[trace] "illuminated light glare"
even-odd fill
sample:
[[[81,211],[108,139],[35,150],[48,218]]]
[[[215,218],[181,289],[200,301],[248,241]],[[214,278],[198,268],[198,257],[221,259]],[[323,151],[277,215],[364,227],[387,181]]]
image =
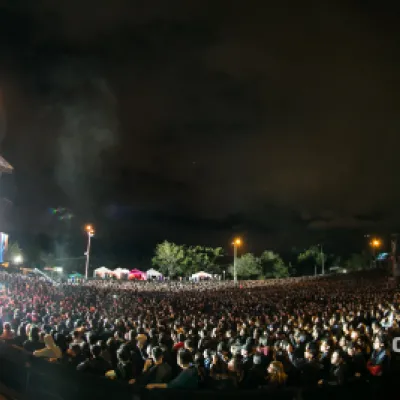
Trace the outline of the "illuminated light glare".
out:
[[[381,244],[380,240],[376,239],[374,239],[371,243],[373,247],[379,247]]]
[[[16,255],[13,260],[15,264],[19,264],[23,262],[23,258],[22,255]]]

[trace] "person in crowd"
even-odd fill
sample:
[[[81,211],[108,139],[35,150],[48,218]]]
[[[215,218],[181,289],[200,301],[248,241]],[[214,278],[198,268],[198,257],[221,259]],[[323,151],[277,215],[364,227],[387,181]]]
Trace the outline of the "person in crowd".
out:
[[[112,363],[111,354],[107,345],[104,340],[101,340],[96,343],[101,347],[101,352],[100,356],[104,359],[111,365],[112,365]]]
[[[39,277],[29,277],[0,271],[0,282],[7,286],[7,295],[0,297],[0,319],[3,325],[2,345],[13,345],[18,339],[28,352],[42,354],[42,358],[62,360],[76,369],[104,377],[104,372],[113,371],[116,380],[135,381],[135,387],[191,387],[222,390],[255,389],[260,386],[280,388],[284,386],[319,387],[321,379],[324,386],[348,386],[344,382],[359,377],[363,383],[376,385],[377,393],[394,371],[396,358],[392,357],[388,344],[399,334],[400,306],[398,286],[389,284],[386,277],[373,271],[360,275],[356,273],[338,277],[314,277],[245,281],[238,288],[230,281],[208,281],[190,282],[166,280],[152,282],[100,281],[55,285]],[[22,340],[20,326],[25,326],[28,339]],[[54,336],[56,342],[49,343],[48,335]],[[264,372],[270,365],[266,381]]]
[[[304,358],[297,358],[295,354],[291,345],[288,345],[288,352],[289,358],[293,365],[300,373],[300,380],[301,384],[307,387],[316,385],[320,380],[322,376],[322,366],[319,362],[317,358],[317,352],[315,348],[312,344],[307,344],[304,354]]]
[[[366,377],[368,372],[367,367],[366,359],[363,353],[360,345],[356,344],[351,344],[347,350],[347,354],[346,363],[348,367],[348,373],[349,377]]]
[[[86,360],[85,356],[80,345],[75,344],[71,344],[70,348],[66,351],[66,354],[64,360],[65,364],[75,369],[82,363]]]
[[[133,377],[134,372],[133,365],[131,358],[131,354],[128,347],[125,345],[123,345],[118,349],[117,354],[118,362],[116,371],[116,375],[118,379],[126,381],[130,381]],[[101,357],[101,352],[100,355]]]
[[[244,376],[244,371],[243,367],[242,356],[238,355],[231,358],[227,365],[228,369],[228,375],[230,382],[231,380],[232,387],[237,388],[240,386],[243,380]]]
[[[367,364],[367,368],[372,376],[379,377],[387,375],[389,371],[389,359],[388,354],[385,347],[385,340],[382,336],[378,335],[375,339],[373,346],[374,349],[369,360]]]
[[[267,381],[268,387],[279,388],[285,386],[285,385],[287,381],[288,377],[284,370],[283,365],[280,361],[272,361],[268,367],[267,371],[268,373],[267,377]]]
[[[322,369],[322,379],[329,379],[330,374],[331,362],[331,351],[332,345],[330,340],[328,339],[323,339],[322,341],[321,339],[320,350],[320,354],[319,361],[321,365]]]
[[[93,375],[105,376],[106,372],[112,369],[111,365],[105,360],[101,356],[101,347],[97,345],[94,345],[91,350],[91,357],[87,359],[83,362],[77,366],[77,371],[89,373]]]
[[[179,333],[176,337],[176,341],[173,347],[173,350],[177,351],[183,348],[184,348],[185,344],[185,335],[181,333]]]
[[[18,326],[17,335],[14,337],[13,344],[19,347],[23,347],[24,342],[28,339],[26,332],[26,327],[24,324],[20,324],[19,328]]]
[[[262,354],[254,354],[252,358],[252,365],[245,375],[242,383],[241,387],[245,389],[250,389],[248,390],[259,388],[265,384],[265,368],[262,362]]]
[[[23,344],[23,348],[27,351],[31,353],[35,352],[36,350],[40,350],[44,348],[45,346],[44,342],[40,341],[39,331],[39,327],[34,326],[30,328],[29,333],[29,337]]]
[[[172,374],[172,370],[171,366],[164,361],[164,353],[161,347],[156,346],[152,348],[151,357],[147,359],[144,366],[143,373],[137,380],[132,379],[130,383],[135,383],[140,386],[145,386],[151,384],[167,384],[171,380]]]
[[[11,324],[7,322],[3,326],[3,332],[0,338],[2,340],[12,341],[15,337],[15,334],[13,330],[12,329]]]
[[[197,369],[193,364],[193,359],[189,350],[181,349],[178,353],[177,358],[177,362],[182,371],[180,372],[178,376],[167,384],[163,383],[151,383],[146,386],[147,389],[159,389],[163,388],[176,389],[197,389],[199,385],[199,377]]]
[[[332,353],[331,360],[331,365],[332,363],[329,379],[327,380],[322,379],[319,382],[320,385],[327,384],[332,386],[336,385],[341,386],[345,385],[348,381],[348,371],[347,366],[345,360],[345,353],[341,350],[337,350]]]
[[[45,347],[39,350],[35,350],[32,354],[36,357],[50,359],[54,359],[58,360],[62,358],[62,352],[60,348],[56,345],[52,336],[53,335],[47,334],[44,338],[44,343]]]

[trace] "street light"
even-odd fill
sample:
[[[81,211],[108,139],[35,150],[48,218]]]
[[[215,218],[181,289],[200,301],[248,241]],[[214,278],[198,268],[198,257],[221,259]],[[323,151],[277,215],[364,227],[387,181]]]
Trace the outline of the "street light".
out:
[[[22,264],[23,260],[23,256],[19,254],[20,255],[16,255],[13,259],[14,264]]]
[[[93,237],[95,232],[93,226],[91,225],[86,225],[85,230],[87,234],[88,238],[87,245],[86,257],[85,274],[85,278],[88,279],[89,265],[90,254],[91,242],[91,237]]]
[[[370,244],[372,248],[373,258],[375,266],[376,269],[377,263],[376,255],[376,251],[380,246],[381,248],[381,240],[374,238],[372,240]]]
[[[321,265],[322,269],[322,275],[324,275],[325,271],[325,258],[323,250],[323,245],[321,244],[317,245],[320,247]]]
[[[379,248],[381,245],[381,241],[378,239],[373,239],[371,243],[371,246],[374,248]]]
[[[240,245],[241,247],[242,242],[240,238],[236,238],[233,242],[234,250],[234,284],[237,285],[237,249]]]

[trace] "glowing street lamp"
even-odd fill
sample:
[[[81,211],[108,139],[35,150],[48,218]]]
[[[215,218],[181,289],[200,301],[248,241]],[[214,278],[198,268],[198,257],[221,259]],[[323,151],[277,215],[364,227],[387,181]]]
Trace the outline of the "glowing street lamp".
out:
[[[241,247],[242,242],[240,238],[236,238],[233,242],[234,250],[234,284],[237,285],[237,249],[240,245]]]
[[[13,263],[17,265],[22,264],[23,262],[23,256],[19,254],[20,255],[16,255],[13,259]]]
[[[378,239],[373,239],[371,243],[371,246],[374,248],[379,248],[381,245],[381,241]]]
[[[377,261],[376,252],[379,247],[381,247],[382,243],[380,239],[374,238],[371,242],[370,244],[372,248],[374,264],[375,264],[375,268],[377,265]]]
[[[95,231],[92,225],[86,225],[85,230],[87,234],[88,238],[87,245],[86,257],[85,274],[85,278],[88,279],[89,265],[90,254],[91,244],[91,237],[93,237],[95,233]]]

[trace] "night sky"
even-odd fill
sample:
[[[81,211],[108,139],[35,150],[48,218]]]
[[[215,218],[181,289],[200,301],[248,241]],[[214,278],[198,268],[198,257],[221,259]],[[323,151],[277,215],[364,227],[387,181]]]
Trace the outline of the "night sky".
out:
[[[1,178],[2,226],[23,242],[35,241],[39,233],[53,234],[58,228],[68,230],[76,240],[70,252],[80,253],[85,221],[95,224],[97,232],[94,251],[126,259],[147,255],[159,240],[167,239],[183,243],[228,247],[233,234],[243,234],[249,251],[283,250],[323,241],[336,248],[361,239],[364,233],[398,231],[400,224],[400,191],[398,183],[400,110],[400,32],[398,28],[399,7],[385,1],[221,1],[180,1],[84,0],[74,1],[18,1],[0,2],[0,119],[1,153],[15,168],[14,175]],[[48,209],[67,206],[74,218],[60,221]]]

